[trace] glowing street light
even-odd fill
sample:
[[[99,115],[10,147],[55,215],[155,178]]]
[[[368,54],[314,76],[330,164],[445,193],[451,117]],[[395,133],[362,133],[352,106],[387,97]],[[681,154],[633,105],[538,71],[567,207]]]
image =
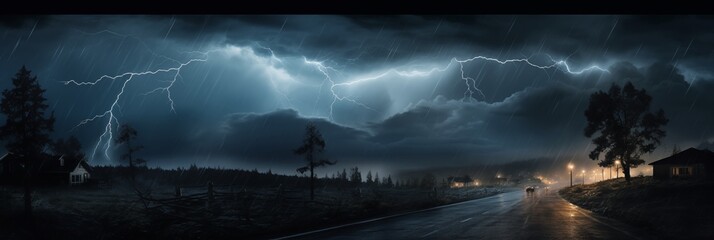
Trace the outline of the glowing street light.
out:
[[[573,184],[572,173],[573,168],[574,170],[574,166],[571,162],[569,165],[568,163],[568,167],[570,171],[570,186],[572,187]]]
[[[582,169],[582,174],[583,184],[584,186],[585,180],[585,172],[587,171],[583,170]]]
[[[620,161],[618,160],[615,161],[616,171],[616,178],[619,178],[619,169]]]

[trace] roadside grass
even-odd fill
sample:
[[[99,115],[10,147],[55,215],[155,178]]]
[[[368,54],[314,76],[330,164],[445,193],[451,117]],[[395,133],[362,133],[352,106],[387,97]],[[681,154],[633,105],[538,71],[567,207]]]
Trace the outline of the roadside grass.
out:
[[[244,196],[227,205],[215,206],[217,216],[192,220],[170,215],[161,214],[148,210],[129,187],[116,186],[110,189],[54,188],[36,189],[33,199],[35,225],[32,229],[22,223],[22,192],[20,188],[0,188],[0,239],[210,239],[244,239],[276,237],[373,218],[490,196],[499,193],[501,189],[471,188],[452,189],[440,187],[437,191],[417,188],[322,188],[316,191],[316,203],[309,201],[309,190],[302,188],[286,191],[277,198],[271,188],[253,188],[243,189]],[[173,186],[155,186],[152,196],[156,198],[172,198],[174,193]]]
[[[711,239],[714,235],[714,182],[699,180],[657,180],[650,177],[633,177],[629,184],[622,178],[604,181],[596,183],[563,188],[559,192],[560,196],[576,205],[600,214],[617,219],[652,232],[669,239]]]

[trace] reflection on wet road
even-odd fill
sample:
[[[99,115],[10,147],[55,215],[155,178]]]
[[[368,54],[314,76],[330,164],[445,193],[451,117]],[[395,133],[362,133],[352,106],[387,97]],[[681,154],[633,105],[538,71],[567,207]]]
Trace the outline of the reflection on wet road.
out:
[[[418,238],[437,239],[652,239],[652,237],[614,220],[594,214],[571,204],[558,196],[556,191],[539,189],[534,194],[528,194],[524,191],[515,191],[435,209],[376,221],[296,236],[296,239],[414,239]]]

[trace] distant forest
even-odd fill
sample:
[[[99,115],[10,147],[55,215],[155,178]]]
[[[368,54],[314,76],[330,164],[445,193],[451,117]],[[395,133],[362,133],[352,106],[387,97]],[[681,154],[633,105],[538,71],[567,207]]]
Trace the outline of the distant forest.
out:
[[[306,175],[284,175],[272,173],[271,170],[260,172],[256,169],[251,170],[202,167],[192,165],[187,168],[164,169],[158,168],[139,167],[135,169],[136,179],[146,183],[184,187],[193,187],[204,186],[209,182],[219,186],[231,186],[238,188],[271,187],[300,188],[309,188],[310,177]],[[365,176],[358,167],[346,169],[316,179],[316,187],[320,188],[329,187],[341,188],[358,187],[403,188],[431,188],[441,186],[445,184],[440,182],[431,174],[425,174],[420,177],[413,177],[397,180],[393,180],[391,176],[381,176],[377,173],[368,172]],[[131,176],[131,168],[124,166],[92,166],[93,177],[95,181],[112,184],[120,184]]]

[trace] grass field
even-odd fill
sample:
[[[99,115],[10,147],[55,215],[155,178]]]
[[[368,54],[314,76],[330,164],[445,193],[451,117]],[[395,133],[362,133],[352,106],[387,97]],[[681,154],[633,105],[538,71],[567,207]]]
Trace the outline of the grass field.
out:
[[[489,196],[499,193],[501,189],[489,188],[432,189],[367,187],[359,188],[350,187],[342,188],[328,187],[316,189],[316,201],[309,201],[309,190],[304,188],[249,188],[233,189],[217,186],[212,201],[207,204],[206,188],[199,187],[184,189],[183,196],[196,196],[176,198],[174,188],[170,186],[152,186],[150,195],[144,187],[145,198],[157,200],[170,199],[166,201],[148,201],[139,197],[131,187],[118,185],[110,188],[95,189],[62,187],[36,189],[34,193],[34,226],[27,226],[22,217],[22,193],[20,188],[0,188],[0,239],[223,239],[269,238],[371,218]]]
[[[633,177],[631,183],[627,184],[623,178],[584,185],[578,185],[559,190],[560,195],[569,201],[586,209],[614,218],[619,219],[638,227],[654,232],[667,239],[706,239],[714,235],[714,200],[712,202],[713,182],[693,180],[656,180],[651,177]]]

